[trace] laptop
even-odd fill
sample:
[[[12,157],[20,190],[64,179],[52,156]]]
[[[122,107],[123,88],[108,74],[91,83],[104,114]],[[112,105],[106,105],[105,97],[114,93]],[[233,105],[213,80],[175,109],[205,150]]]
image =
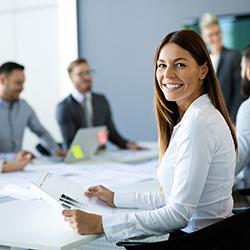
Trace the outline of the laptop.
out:
[[[105,145],[107,141],[107,127],[105,126],[96,126],[98,127],[83,128],[79,129],[76,134],[70,146],[66,155],[63,160],[66,163],[73,163],[88,159],[91,159],[96,153],[98,149],[101,145]]]

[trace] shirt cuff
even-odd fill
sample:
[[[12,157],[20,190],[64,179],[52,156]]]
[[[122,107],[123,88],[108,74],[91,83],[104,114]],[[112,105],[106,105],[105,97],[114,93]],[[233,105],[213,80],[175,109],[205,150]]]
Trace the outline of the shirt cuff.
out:
[[[136,193],[130,192],[127,193],[123,192],[115,192],[114,197],[114,203],[116,207],[125,208],[136,208],[135,204],[136,205],[137,204],[136,199]]]
[[[102,215],[102,223],[106,239],[109,241],[114,242],[116,242],[120,240],[129,238],[128,231],[129,233],[129,214],[122,214],[116,215],[112,214]]]

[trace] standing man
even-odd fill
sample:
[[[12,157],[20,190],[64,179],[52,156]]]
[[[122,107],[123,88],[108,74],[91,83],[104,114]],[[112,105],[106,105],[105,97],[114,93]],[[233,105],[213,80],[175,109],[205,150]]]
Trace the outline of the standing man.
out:
[[[104,95],[99,94],[92,92],[92,71],[90,68],[86,59],[80,58],[70,63],[68,70],[69,76],[74,86],[72,93],[57,105],[57,120],[61,130],[66,146],[69,147],[78,129],[89,127],[106,125],[109,133],[109,140],[119,147],[125,149],[139,150],[143,148],[134,143],[130,142],[119,134],[114,124],[110,107],[108,101]]]
[[[240,72],[240,65],[241,57],[240,52],[226,48],[222,44],[222,34],[220,26],[218,21],[216,17],[206,12],[200,19],[200,27],[203,39],[209,47],[210,51],[210,57],[219,80],[224,97],[231,119],[235,124],[237,111],[241,103],[242,99],[240,95],[240,83],[241,79]]]
[[[24,72],[24,66],[21,65],[14,62],[8,62],[0,65],[0,154],[1,152],[0,158],[10,162],[19,162],[23,160],[21,165],[23,168],[26,164],[25,159],[28,159],[27,164],[31,158],[32,158],[28,152],[22,150],[23,135],[26,127],[27,127],[40,138],[53,155],[58,156],[62,156],[66,153],[60,149],[57,144],[47,130],[43,127],[34,111],[28,103],[24,100],[20,99],[20,95],[24,88],[25,77]],[[22,167],[16,167],[18,171]]]

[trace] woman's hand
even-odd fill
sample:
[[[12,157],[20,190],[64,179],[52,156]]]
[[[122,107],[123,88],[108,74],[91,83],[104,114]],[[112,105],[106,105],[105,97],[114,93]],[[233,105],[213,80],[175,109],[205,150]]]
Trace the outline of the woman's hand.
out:
[[[95,197],[99,198],[101,200],[107,204],[109,206],[114,208],[116,207],[114,203],[114,192],[113,192],[110,190],[101,185],[97,185],[97,186],[90,187],[86,193],[85,191],[85,195],[90,198]]]
[[[88,235],[91,234],[103,234],[104,232],[102,224],[102,216],[94,214],[90,214],[82,211],[80,210],[63,210],[62,215],[63,213],[64,219],[65,221],[69,222],[69,224],[73,229],[76,233]]]

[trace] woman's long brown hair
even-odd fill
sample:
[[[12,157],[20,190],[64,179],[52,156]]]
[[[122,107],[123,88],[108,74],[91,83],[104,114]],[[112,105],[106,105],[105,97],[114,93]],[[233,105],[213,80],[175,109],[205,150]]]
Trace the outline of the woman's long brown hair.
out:
[[[180,30],[169,34],[163,39],[156,52],[154,62],[154,73],[155,103],[155,107],[157,123],[158,134],[158,138],[160,149],[160,160],[168,147],[173,128],[176,124],[179,117],[178,109],[176,103],[174,102],[167,101],[159,86],[156,76],[157,65],[157,61],[161,50],[167,43],[174,43],[186,50],[190,53],[197,63],[198,65],[202,65],[207,62],[208,72],[203,82],[204,89],[204,93],[207,93],[212,103],[215,107],[223,116],[230,129],[233,140],[235,145],[235,149],[237,150],[237,141],[236,136],[232,122],[228,113],[222,92],[216,75],[212,65],[210,57],[205,44],[201,37],[195,32],[190,30]]]

